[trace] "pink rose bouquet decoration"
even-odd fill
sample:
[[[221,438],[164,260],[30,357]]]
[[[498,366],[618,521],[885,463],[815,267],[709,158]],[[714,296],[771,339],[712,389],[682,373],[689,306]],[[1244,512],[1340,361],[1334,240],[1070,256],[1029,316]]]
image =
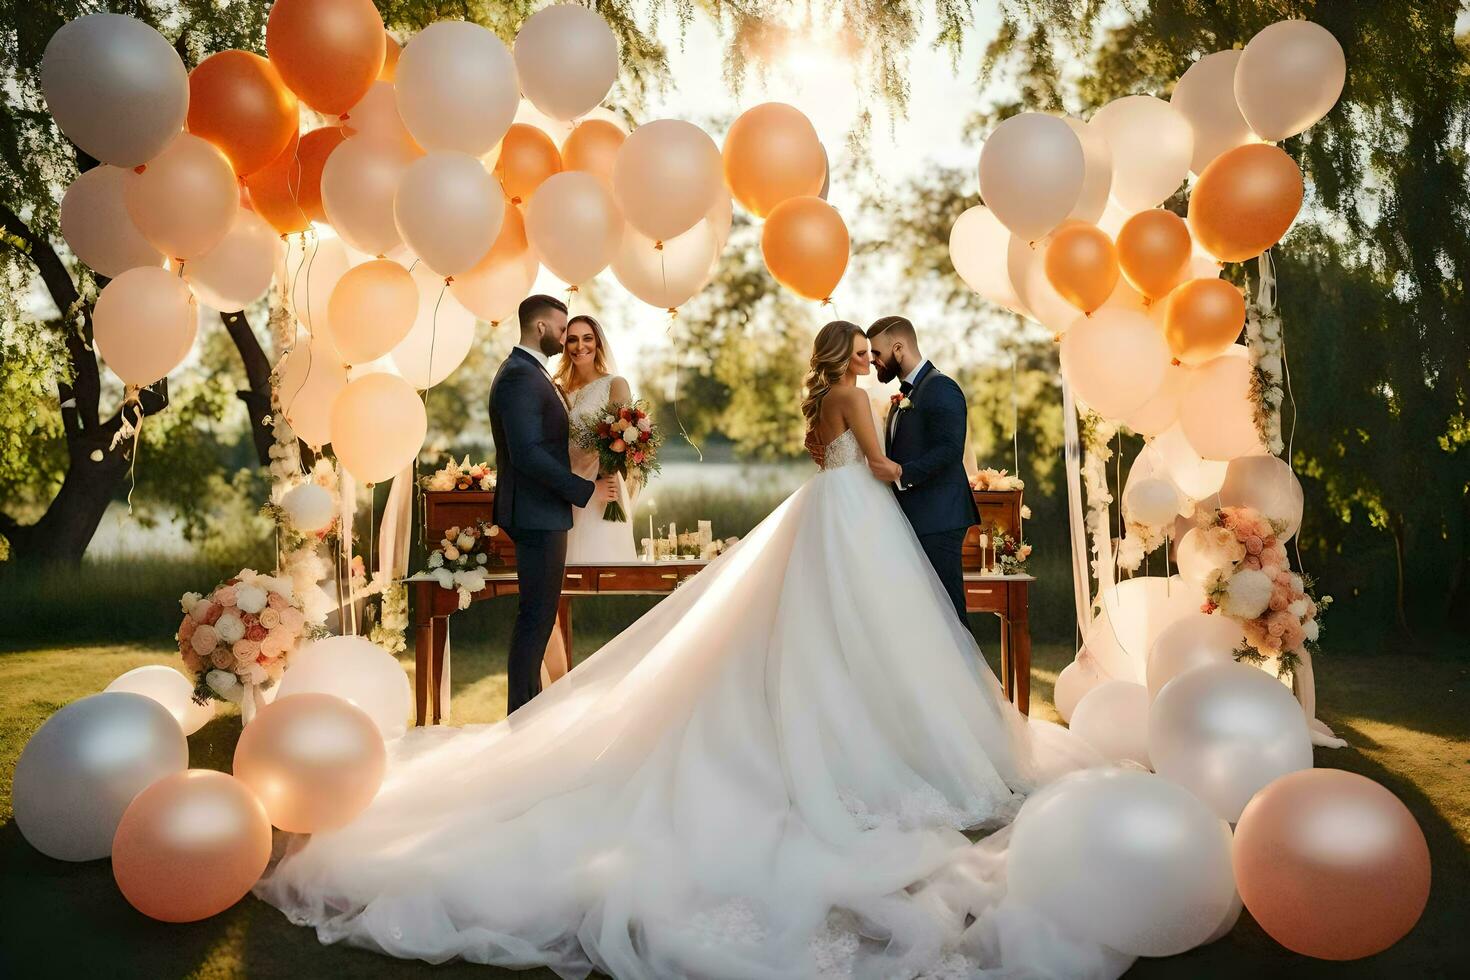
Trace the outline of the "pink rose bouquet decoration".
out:
[[[180,654],[188,670],[196,676],[194,698],[201,703],[211,699],[239,701],[245,691],[269,689],[280,678],[290,654],[310,628],[289,577],[266,575],[246,568],[205,595],[189,592],[179,600],[184,616],[176,635]]]

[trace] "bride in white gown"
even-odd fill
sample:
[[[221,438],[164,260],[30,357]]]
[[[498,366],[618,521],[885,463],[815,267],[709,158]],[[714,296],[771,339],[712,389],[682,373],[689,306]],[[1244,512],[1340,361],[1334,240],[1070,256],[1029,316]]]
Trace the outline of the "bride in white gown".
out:
[[[868,368],[868,343],[857,326],[839,321],[819,333],[808,382],[825,448],[823,468],[734,548],[502,724],[415,730],[390,746],[389,771],[378,797],[360,817],[340,831],[295,839],[256,891],[327,942],[344,941],[401,957],[551,968],[566,978],[597,970],[618,978],[800,978],[818,976],[1117,976],[1130,961],[1102,948],[1071,942],[1032,912],[1003,900],[1004,832],[973,846],[959,829],[1008,823],[1025,791],[1090,757],[1063,758],[1066,732],[1025,721],[1004,698],[887,487],[868,468],[884,466],[866,397],[852,385]]]

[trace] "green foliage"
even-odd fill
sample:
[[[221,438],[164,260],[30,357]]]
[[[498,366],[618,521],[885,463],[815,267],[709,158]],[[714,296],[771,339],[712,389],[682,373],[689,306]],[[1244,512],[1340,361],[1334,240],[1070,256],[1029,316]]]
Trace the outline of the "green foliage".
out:
[[[57,334],[33,321],[16,319],[0,328],[0,498],[13,513],[35,512],[56,493],[65,470],[66,454],[60,413],[55,396],[57,379],[66,380],[65,348]]]

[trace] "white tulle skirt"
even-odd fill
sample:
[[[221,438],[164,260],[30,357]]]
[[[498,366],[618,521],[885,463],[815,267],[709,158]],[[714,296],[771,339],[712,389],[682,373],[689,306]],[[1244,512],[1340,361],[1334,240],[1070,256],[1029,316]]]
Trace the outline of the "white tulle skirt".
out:
[[[786,978],[863,975],[1116,977],[1130,960],[1098,947],[1072,943],[1035,915],[1004,900],[1004,831],[974,846],[958,829],[1009,822],[1023,792],[1068,768],[1097,761],[1054,726],[1028,725],[1006,700],[951,606],[887,487],[859,464],[819,473],[747,538],[511,718],[492,726],[416,729],[390,747],[389,773],[374,804],[342,831],[295,839],[255,891],[327,942],[344,941],[399,957],[549,967],[566,978],[597,970],[619,978]]]

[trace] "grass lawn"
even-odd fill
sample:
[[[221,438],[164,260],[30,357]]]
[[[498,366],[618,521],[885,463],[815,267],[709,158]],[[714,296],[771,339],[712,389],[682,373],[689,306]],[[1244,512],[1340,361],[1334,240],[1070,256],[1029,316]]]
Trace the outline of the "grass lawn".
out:
[[[169,926],[145,918],[126,904],[113,883],[107,860],[75,865],[46,859],[27,845],[12,821],[10,790],[15,762],[28,737],[60,706],[103,688],[113,677],[136,666],[175,660],[157,646],[36,646],[0,652],[0,976],[80,976],[92,974],[165,980],[176,977],[493,976],[502,972],[458,963],[437,967],[397,961],[349,948],[320,946],[311,931],[292,926],[276,910],[250,897],[211,921]],[[1230,937],[1175,959],[1140,961],[1129,976],[1194,978],[1255,976],[1420,977],[1456,975],[1470,959],[1470,860],[1470,723],[1466,695],[1470,670],[1461,650],[1394,651],[1322,658],[1318,665],[1322,716],[1352,743],[1345,751],[1318,750],[1317,764],[1353,770],[1384,783],[1409,805],[1426,833],[1435,865],[1430,906],[1416,929],[1391,951],[1354,964],[1330,964],[1299,957],[1277,946],[1245,915]],[[480,606],[456,620],[454,647],[454,722],[491,721],[504,715],[504,666],[500,612],[481,613]],[[238,717],[224,712],[190,739],[191,765],[228,770],[239,728]],[[1049,703],[1052,681],[1072,655],[1071,647],[1039,645],[1035,653],[1034,712],[1055,719]],[[579,650],[594,649],[613,629],[595,619],[578,627]],[[508,975],[552,977],[548,971]]]

